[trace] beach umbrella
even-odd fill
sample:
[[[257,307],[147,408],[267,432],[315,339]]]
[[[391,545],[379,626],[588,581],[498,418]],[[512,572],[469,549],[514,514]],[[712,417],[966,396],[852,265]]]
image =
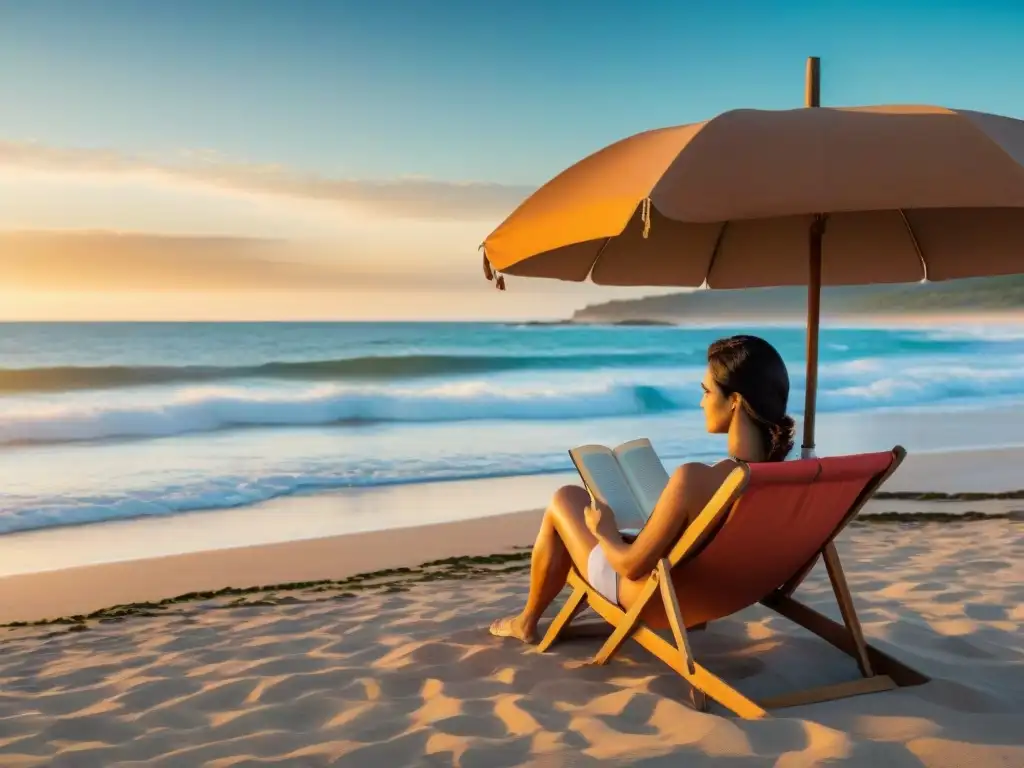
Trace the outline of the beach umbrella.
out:
[[[807,61],[806,108],[789,110],[736,109],[703,122],[648,131],[617,142],[577,162],[533,193],[483,241],[485,275],[504,289],[504,274],[623,286],[704,286],[713,289],[807,285],[807,367],[802,456],[813,456],[821,286],[916,282],[1024,273],[1024,121],[1000,115],[930,106],[820,107],[819,59]]]

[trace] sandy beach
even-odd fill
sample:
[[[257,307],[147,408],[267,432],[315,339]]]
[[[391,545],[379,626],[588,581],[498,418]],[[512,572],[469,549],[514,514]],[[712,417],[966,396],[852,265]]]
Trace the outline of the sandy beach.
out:
[[[280,542],[264,530],[262,543],[25,572],[0,579],[2,621],[49,619],[41,624],[0,628],[0,765],[323,765],[498,765],[679,764],[814,765],[828,760],[899,766],[1021,765],[1024,761],[1019,729],[1024,713],[1024,526],[1017,512],[1020,448],[913,456],[840,539],[840,550],[868,640],[932,678],[923,686],[775,712],[769,721],[738,721],[718,706],[699,714],[686,703],[686,686],[636,644],[605,668],[586,664],[601,640],[587,636],[558,644],[546,653],[486,634],[493,617],[517,610],[526,595],[528,552],[540,510],[499,514],[500,505],[524,501],[566,480],[561,476],[505,479],[479,517],[326,536],[324,518],[307,509],[308,538]],[[711,670],[754,698],[856,678],[854,662],[765,608],[752,608],[693,636],[694,652]],[[820,566],[798,595],[819,611],[839,617],[827,580]],[[481,489],[441,483],[417,497],[464,508],[464,494]],[[117,523],[151,540],[158,525],[166,538],[180,519]],[[49,531],[22,535],[43,550]],[[390,504],[399,506],[407,491],[391,490]],[[327,494],[291,503],[326,504]],[[85,526],[76,535],[90,536],[105,526]]]
[[[275,763],[294,765],[677,765],[813,765],[828,761],[895,766],[1015,766],[1024,763],[1019,727],[1024,715],[1024,572],[1024,525],[1000,519],[957,523],[860,523],[848,529],[840,548],[869,640],[933,678],[923,686],[777,712],[770,721],[737,721],[718,708],[700,714],[685,704],[685,685],[633,643],[607,668],[585,664],[600,642],[593,638],[569,640],[540,655],[530,647],[489,637],[485,628],[493,616],[517,609],[527,590],[523,556],[490,562],[457,561],[408,572],[299,590],[260,592],[144,608],[135,616],[112,614],[69,627],[61,625],[8,630],[0,648],[0,765],[104,766],[125,764],[215,766]],[[851,679],[858,675],[853,661],[765,610],[753,608],[693,636],[694,653],[713,671],[754,696]],[[817,572],[801,591],[804,600],[834,617],[837,613],[826,578]]]

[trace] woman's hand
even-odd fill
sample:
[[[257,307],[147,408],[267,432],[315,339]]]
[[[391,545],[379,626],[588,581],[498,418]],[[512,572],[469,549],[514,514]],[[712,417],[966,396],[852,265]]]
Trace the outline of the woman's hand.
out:
[[[599,539],[603,537],[607,537],[616,530],[616,524],[613,513],[609,506],[592,498],[591,504],[584,510],[585,514],[585,521],[588,528],[593,535]]]

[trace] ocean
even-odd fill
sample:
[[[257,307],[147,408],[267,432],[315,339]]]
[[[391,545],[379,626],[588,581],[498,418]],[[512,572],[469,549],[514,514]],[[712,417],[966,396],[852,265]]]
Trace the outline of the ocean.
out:
[[[647,435],[668,463],[692,459],[715,460],[725,452],[722,437],[705,435],[698,401],[708,342],[735,332],[757,332],[777,346],[789,366],[792,387],[789,411],[799,420],[804,400],[804,332],[793,327],[621,327],[554,325],[390,323],[176,323],[71,324],[45,323],[0,325],[0,534],[55,526],[253,505],[272,498],[346,488],[571,471],[566,448],[585,442],[615,443]],[[935,428],[944,413],[974,409],[992,414],[1024,404],[1024,327],[964,327],[905,329],[826,328],[822,331],[819,406],[819,446],[822,453],[890,448],[896,441],[915,451],[1014,443],[1018,438],[993,427],[953,437]],[[871,414],[872,431],[857,428]]]

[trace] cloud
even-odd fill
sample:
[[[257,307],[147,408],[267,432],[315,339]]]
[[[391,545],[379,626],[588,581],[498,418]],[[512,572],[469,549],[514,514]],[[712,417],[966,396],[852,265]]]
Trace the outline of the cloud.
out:
[[[561,318],[587,303],[660,292],[646,289],[610,288],[548,280],[509,277],[507,292],[499,292],[484,279],[478,256],[468,263],[405,265],[379,258],[369,262],[335,244],[227,236],[200,236],[70,230],[61,231],[0,231],[0,320],[436,320]]]
[[[38,291],[144,291],[167,292],[193,291],[266,292],[297,292],[314,293],[361,290],[437,291],[475,287],[484,281],[478,270],[424,269],[413,271],[388,265],[360,263],[334,246],[256,238],[158,235],[143,233],[55,231],[0,232],[0,284],[6,289]]]
[[[484,277],[478,254],[467,260],[407,264],[383,258],[368,260],[338,244],[263,238],[72,230],[54,231],[0,231],[0,291],[31,292],[174,293],[289,294],[304,295],[367,292],[413,294],[485,294],[507,306],[542,296],[577,297],[591,301],[652,293],[651,289],[618,289],[543,279],[507,277],[508,293],[498,293]]]
[[[303,172],[278,165],[263,165],[231,161],[212,151],[183,151],[174,160],[149,158],[106,149],[53,147],[33,142],[0,141],[0,167],[38,172],[135,179],[146,178],[172,184],[182,184],[240,194],[266,195],[298,200],[354,206],[380,215],[432,220],[501,220],[534,191],[533,187],[481,182],[455,182],[410,178],[374,181],[337,178]]]

